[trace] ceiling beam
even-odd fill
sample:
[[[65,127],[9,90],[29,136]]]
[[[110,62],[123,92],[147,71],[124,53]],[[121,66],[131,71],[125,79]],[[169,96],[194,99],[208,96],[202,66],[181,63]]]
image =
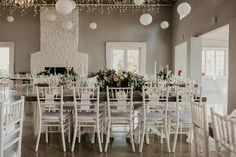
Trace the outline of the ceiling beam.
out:
[[[172,6],[173,2],[174,1],[168,0],[161,0],[164,2],[168,4],[171,4]]]
[[[169,4],[158,4],[160,3],[156,4],[144,4],[140,6],[136,6],[135,4],[104,4],[100,3],[99,5],[98,3],[88,4],[83,3],[77,4],[79,3],[75,4],[79,7],[87,7],[91,6],[92,7],[97,7],[95,6],[100,7],[100,6],[105,7],[170,7],[173,5]],[[55,6],[55,4],[34,4],[34,6],[39,6],[37,7],[43,6],[41,7],[45,6],[43,7],[50,6]],[[0,6],[4,6],[4,4],[2,3],[0,3]],[[21,6],[15,6],[15,5],[13,6],[21,8],[19,7]]]

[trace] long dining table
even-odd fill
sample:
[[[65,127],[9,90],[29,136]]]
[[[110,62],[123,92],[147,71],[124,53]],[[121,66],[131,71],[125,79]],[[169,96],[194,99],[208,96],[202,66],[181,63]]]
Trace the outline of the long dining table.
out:
[[[33,105],[34,119],[35,122],[34,127],[34,132],[36,136],[37,134],[37,124],[38,118],[37,105],[37,95],[35,94],[28,94],[30,95],[25,95],[25,101],[28,102],[32,102],[30,103],[35,105]],[[142,96],[142,92],[136,91],[135,91],[133,95],[134,109],[135,110],[140,108],[141,106],[142,108],[142,101],[143,97]],[[72,94],[65,94],[63,97],[63,101],[65,102],[65,106],[68,107],[72,108],[73,106],[73,99],[74,99]],[[99,100],[102,105],[100,106],[104,106],[104,103],[107,102],[107,97],[106,92],[100,92]],[[175,95],[170,95],[168,99],[168,102],[176,102],[177,98]],[[202,97],[202,102],[206,102],[207,100],[207,98],[206,97]],[[199,101],[199,97],[195,97],[195,100],[198,101]],[[180,100],[181,100],[181,95],[180,98],[179,96]]]

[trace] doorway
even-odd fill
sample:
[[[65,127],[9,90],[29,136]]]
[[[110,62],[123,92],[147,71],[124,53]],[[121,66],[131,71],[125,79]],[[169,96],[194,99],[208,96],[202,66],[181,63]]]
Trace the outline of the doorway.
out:
[[[0,76],[6,76],[14,74],[14,44],[11,42],[0,42]]]
[[[179,72],[180,70],[181,72],[182,76],[181,74],[183,80],[186,80],[187,78],[187,42],[180,44],[175,47],[175,75],[177,76]]]
[[[228,95],[228,57],[229,29],[229,25],[227,25],[222,27],[205,34],[201,36],[202,40],[202,56],[201,79],[201,83],[203,87],[203,95],[207,97],[208,101],[209,107],[214,107],[216,111],[224,114],[227,113]]]

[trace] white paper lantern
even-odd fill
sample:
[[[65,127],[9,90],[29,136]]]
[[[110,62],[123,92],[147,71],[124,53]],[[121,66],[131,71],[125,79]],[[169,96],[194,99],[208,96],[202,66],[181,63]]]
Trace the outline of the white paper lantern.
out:
[[[55,14],[48,14],[47,16],[46,14],[46,19],[49,21],[55,21],[56,19],[56,18]]]
[[[93,23],[90,23],[89,27],[94,30],[95,29],[97,28],[97,24],[95,22],[91,22]]]
[[[149,14],[144,14],[140,16],[140,22],[141,24],[146,26],[147,25],[151,24],[152,22],[152,16]]]
[[[76,8],[76,4],[74,0],[71,0],[71,2],[73,7],[72,11],[73,10]]]
[[[144,2],[144,0],[133,0],[135,5],[138,5],[139,6],[143,4]]]
[[[7,16],[7,21],[11,23],[14,22],[14,17],[12,16]]]
[[[67,21],[63,21],[62,24],[62,28],[65,30],[71,30],[73,27],[73,22],[69,20],[65,20]]]
[[[167,29],[169,27],[169,23],[166,21],[161,22],[161,25],[160,25],[162,29]]]
[[[184,16],[188,15],[191,11],[191,5],[189,3],[185,2],[184,2],[180,4],[179,4],[177,8],[177,10],[178,14]]]
[[[58,12],[63,15],[65,15],[70,14],[73,10],[73,5],[71,0],[58,0],[56,3],[55,7],[57,11]]]

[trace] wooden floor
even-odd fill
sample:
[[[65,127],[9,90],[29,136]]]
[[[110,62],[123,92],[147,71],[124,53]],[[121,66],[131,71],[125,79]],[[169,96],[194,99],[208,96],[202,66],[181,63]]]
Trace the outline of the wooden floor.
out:
[[[186,136],[179,136],[176,151],[175,153],[166,153],[166,144],[160,144],[160,139],[157,137],[151,136],[151,145],[144,145],[143,153],[138,153],[138,144],[136,144],[136,151],[134,154],[132,151],[131,145],[127,142],[124,134],[115,135],[115,137],[111,144],[107,153],[99,153],[99,149],[97,144],[91,144],[89,135],[84,135],[82,138],[82,143],[80,144],[76,143],[75,149],[74,153],[70,152],[71,144],[67,144],[67,151],[65,154],[62,150],[61,138],[60,134],[50,134],[49,138],[49,142],[47,145],[45,141],[45,136],[42,136],[39,147],[39,151],[37,152],[34,151],[35,147],[36,139],[33,134],[33,120],[32,115],[27,114],[25,118],[23,135],[22,152],[22,157],[75,157],[79,156],[84,157],[139,157],[152,157],[156,156],[161,157],[193,157],[193,145],[187,144],[185,140],[186,140]],[[211,152],[212,157],[216,156],[216,152]],[[214,145],[212,141],[210,145]]]

